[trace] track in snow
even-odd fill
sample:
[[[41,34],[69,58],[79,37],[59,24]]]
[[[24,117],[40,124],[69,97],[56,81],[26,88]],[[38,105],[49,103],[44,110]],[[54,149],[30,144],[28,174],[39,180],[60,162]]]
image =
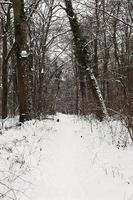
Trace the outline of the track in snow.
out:
[[[59,115],[60,121],[58,122],[55,120],[53,124],[53,128],[48,144],[44,143],[44,149],[42,153],[41,158],[40,164],[37,170],[33,171],[32,178],[34,182],[33,186],[30,188],[28,196],[33,200],[126,200],[126,194],[119,191],[124,189],[123,188],[119,180],[114,180],[112,176],[111,178],[106,177],[106,172],[97,165],[96,163],[98,159],[98,150],[93,150],[95,140],[93,139],[89,144],[89,139],[86,143],[86,139],[90,133],[85,130],[84,132],[84,125],[82,123],[78,123],[74,118],[69,116]],[[103,176],[105,178],[102,180]],[[124,188],[127,188],[127,184],[126,186]]]

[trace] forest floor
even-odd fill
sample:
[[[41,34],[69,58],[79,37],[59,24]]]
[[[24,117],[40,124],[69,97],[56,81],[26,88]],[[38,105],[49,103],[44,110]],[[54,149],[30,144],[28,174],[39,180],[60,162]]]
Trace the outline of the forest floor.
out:
[[[109,126],[107,122],[101,123],[91,119],[87,120],[74,116],[59,114],[52,119],[39,121],[33,121],[29,122],[23,127],[17,129],[13,128],[9,130],[4,130],[0,138],[1,151],[0,156],[1,161],[0,168],[0,199],[33,200],[133,200],[133,147],[128,143],[126,148],[123,146],[124,142],[120,145],[118,138],[117,133],[124,134],[125,131],[118,122],[111,122]],[[112,140],[116,141],[112,145]]]

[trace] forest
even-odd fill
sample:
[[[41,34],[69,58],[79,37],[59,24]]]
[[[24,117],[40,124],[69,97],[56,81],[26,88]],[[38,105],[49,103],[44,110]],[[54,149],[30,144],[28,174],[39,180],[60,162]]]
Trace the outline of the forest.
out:
[[[22,124],[25,120],[45,118],[49,114],[54,114],[58,112],[69,114],[86,115],[93,114],[101,121],[108,116],[112,116],[124,120],[129,130],[131,138],[133,139],[133,49],[133,4],[131,0],[84,0],[80,1],[76,0],[66,0],[62,1],[56,0],[10,0],[2,0],[0,3],[0,80],[0,104],[1,109],[0,113],[3,120],[9,117],[13,117],[19,114],[19,120]]]
[[[0,199],[5,200],[124,200],[133,200],[133,0],[0,0]]]

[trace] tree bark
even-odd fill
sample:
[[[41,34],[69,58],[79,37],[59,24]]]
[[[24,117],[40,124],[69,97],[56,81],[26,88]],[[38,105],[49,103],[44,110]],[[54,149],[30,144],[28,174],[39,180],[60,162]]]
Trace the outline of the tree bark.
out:
[[[3,57],[2,61],[3,59],[2,68],[2,119],[3,119],[7,118],[8,114],[8,107],[7,109],[8,105],[7,106],[8,102],[8,62],[10,55],[10,53],[8,53],[8,33],[10,26],[10,12],[11,6],[9,5],[6,13],[6,10],[5,12],[5,16],[1,19],[2,25],[3,42],[2,44],[3,52]]]
[[[97,105],[98,110],[97,113],[97,117],[101,120],[103,120],[103,118],[107,117],[107,110],[100,90],[96,79],[92,71],[91,70],[88,62],[88,58],[86,46],[85,47],[86,42],[83,37],[81,32],[79,24],[75,13],[72,6],[72,1],[70,0],[64,0],[66,7],[66,12],[69,19],[70,24],[71,28],[74,38],[75,47],[76,51],[76,56],[78,63],[79,69],[82,75],[83,78],[84,74],[87,74],[91,87],[94,98]],[[82,87],[81,90],[82,92]]]
[[[93,69],[95,77],[99,76],[98,75],[98,43],[99,29],[99,20],[98,5],[98,0],[95,0],[95,7],[96,7],[95,11],[96,25],[95,32],[94,47],[94,65]]]
[[[2,119],[8,118],[7,117],[7,99],[8,91],[7,93],[8,87],[8,75],[7,64],[6,60],[7,54],[7,30],[8,32],[7,28],[8,30],[7,26],[8,28],[7,24],[7,20],[6,23],[3,17],[2,21],[2,25],[3,39],[3,56],[2,71]]]
[[[18,86],[18,92],[19,108],[20,122],[24,123],[23,122],[30,119],[30,115],[29,88],[28,77],[29,65],[30,61],[29,56],[28,36],[28,29],[25,15],[24,8],[24,0],[12,0],[13,9],[14,15],[15,37],[15,46],[17,62],[17,66]]]

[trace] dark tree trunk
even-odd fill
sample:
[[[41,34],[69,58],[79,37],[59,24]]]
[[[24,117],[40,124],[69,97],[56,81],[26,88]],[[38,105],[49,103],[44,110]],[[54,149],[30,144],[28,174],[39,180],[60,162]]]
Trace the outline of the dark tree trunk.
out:
[[[104,45],[103,43],[104,49],[104,53],[103,62],[104,60],[103,69],[103,84],[102,82],[103,86],[103,97],[105,101],[107,106],[109,106],[108,104],[109,100],[108,102],[109,98],[109,92],[107,84],[107,81],[106,81],[108,78],[108,68],[109,54],[109,50],[107,46],[107,42],[106,29],[106,19],[105,10],[106,12],[105,5],[105,0],[102,1],[103,13],[102,12],[103,20],[104,27],[103,34],[103,39]]]
[[[17,75],[16,68],[15,63],[16,65],[14,56],[13,54],[11,58],[12,68],[13,68],[12,71],[12,81],[13,85],[12,90],[13,95],[12,99],[13,97],[12,101],[13,99],[12,112],[13,116],[15,116],[16,112],[17,102],[18,104],[17,99],[17,95],[18,97],[17,92]]]
[[[94,47],[94,65],[93,70],[94,68],[93,72],[94,70],[94,74],[97,78],[98,74],[98,42],[99,28],[99,20],[98,5],[98,0],[95,0],[95,9],[96,7],[95,12],[96,23],[96,27],[95,30],[96,28],[95,32]]]
[[[72,32],[73,32],[75,46],[76,52],[76,60],[77,58],[80,74],[82,75],[80,78],[81,83],[84,83],[82,81],[85,74],[87,74],[91,87],[94,98],[98,108],[97,117],[101,120],[105,117],[107,116],[107,112],[106,107],[103,100],[101,93],[99,89],[97,81],[94,75],[90,69],[88,65],[87,53],[87,49],[85,47],[85,41],[82,36],[80,29],[79,24],[73,9],[71,0],[64,0],[66,7],[66,12],[69,19],[70,24]],[[84,92],[84,90],[82,91],[83,85],[81,84],[80,87],[82,87],[80,91]]]
[[[86,58],[87,60],[86,53],[86,49],[84,48],[85,44],[85,42],[81,36],[80,31],[79,25],[75,14],[73,10],[71,1],[67,0],[65,0],[67,16],[68,16],[72,32],[74,36],[75,51],[76,57],[77,63],[78,61],[77,65],[79,69],[80,86],[81,93],[82,99],[84,99],[86,95],[84,94],[86,94],[85,87],[85,82],[84,78],[85,80],[86,68]]]
[[[20,122],[24,123],[23,122],[30,119],[30,104],[29,99],[30,101],[29,94],[29,89],[28,76],[30,59],[29,58],[28,36],[28,29],[26,20],[25,16],[24,7],[24,1],[22,0],[12,0],[13,6],[14,17],[15,33],[15,46],[17,62],[17,66],[18,84],[19,107],[20,117]]]
[[[2,118],[5,119],[7,117],[8,113],[7,102],[8,104],[8,61],[9,57],[8,52],[8,39],[7,35],[9,30],[10,24],[10,12],[11,6],[9,5],[7,10],[7,14],[5,11],[5,17],[4,17],[1,19],[2,21],[3,43],[3,55],[2,72]]]
[[[120,66],[120,64],[118,52],[117,35],[117,26],[118,20],[116,19],[114,19],[113,24],[113,37],[114,51],[114,55],[116,63],[119,69]],[[116,10],[116,14],[114,15],[118,16],[120,9],[120,2],[118,2],[118,6]]]
[[[2,23],[3,39],[3,56],[2,71],[2,119],[8,118],[7,117],[7,99],[8,91],[7,93],[8,87],[8,76],[7,63],[6,59],[7,55],[7,22],[5,22],[5,19],[2,19]]]

